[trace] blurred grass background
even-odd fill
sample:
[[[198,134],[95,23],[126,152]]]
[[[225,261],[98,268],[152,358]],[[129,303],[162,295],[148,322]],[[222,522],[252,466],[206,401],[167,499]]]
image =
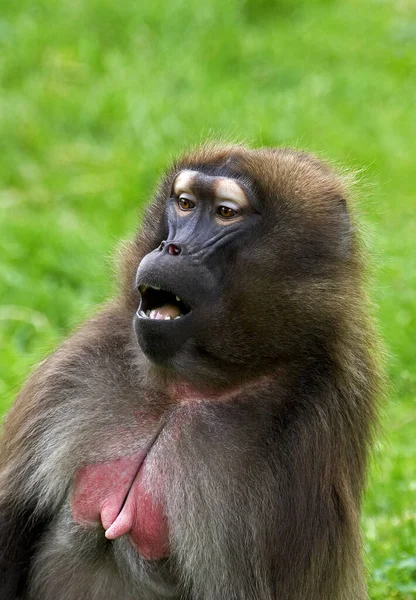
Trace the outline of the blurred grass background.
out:
[[[156,180],[173,153],[208,136],[246,140],[255,145],[290,145],[309,149],[362,173],[361,208],[375,261],[374,296],[388,350],[388,374],[392,383],[383,419],[384,430],[376,449],[363,520],[372,599],[416,599],[416,355],[416,196],[416,5],[414,0],[264,0],[187,2],[183,0],[140,2],[133,0],[1,0],[0,17],[0,410],[4,412],[33,364],[53,348],[78,323],[112,292],[112,256],[119,240],[135,231],[140,208],[149,198]]]

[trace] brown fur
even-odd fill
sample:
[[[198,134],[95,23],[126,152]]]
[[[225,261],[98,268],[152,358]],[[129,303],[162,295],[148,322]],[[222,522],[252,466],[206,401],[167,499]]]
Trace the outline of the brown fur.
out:
[[[362,600],[367,599],[360,548],[360,506],[380,380],[375,362],[376,345],[363,288],[363,263],[361,249],[342,178],[319,160],[307,154],[284,149],[249,150],[242,146],[208,145],[189,153],[168,170],[147,212],[140,233],[124,248],[119,296],[77,332],[31,376],[5,420],[0,449],[0,598],[42,600],[116,600],[184,598],[195,600]],[[231,388],[206,391],[215,375],[203,370],[190,389],[199,391],[194,402],[183,373],[152,366],[138,347],[131,325],[139,300],[133,284],[139,261],[164,239],[163,209],[175,174],[181,169],[230,169],[244,178],[264,204],[263,224],[255,241],[230,264],[230,283],[223,303],[213,317],[203,347],[228,362]],[[90,532],[73,523],[68,506],[72,478],[80,466],[134,452],[147,438],[160,417],[167,422],[149,458],[153,466],[150,487],[157,481],[170,526],[172,557],[152,565],[141,559],[124,537],[107,543],[101,530]],[[254,289],[259,297],[253,319]],[[192,373],[200,365],[187,364]]]

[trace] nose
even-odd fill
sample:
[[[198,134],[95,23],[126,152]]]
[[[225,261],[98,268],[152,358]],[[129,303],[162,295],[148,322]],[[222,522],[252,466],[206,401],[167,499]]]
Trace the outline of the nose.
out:
[[[162,242],[159,247],[159,251],[163,251],[173,256],[181,254],[182,250],[181,246],[178,245],[178,244],[167,241],[162,241]]]

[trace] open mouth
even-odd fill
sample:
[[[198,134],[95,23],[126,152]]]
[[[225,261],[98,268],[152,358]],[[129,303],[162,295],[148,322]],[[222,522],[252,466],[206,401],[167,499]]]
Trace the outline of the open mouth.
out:
[[[139,291],[141,298],[141,302],[137,313],[139,317],[143,319],[166,320],[174,320],[182,318],[192,311],[190,307],[177,295],[169,291],[162,289],[158,286],[154,285],[139,285]]]

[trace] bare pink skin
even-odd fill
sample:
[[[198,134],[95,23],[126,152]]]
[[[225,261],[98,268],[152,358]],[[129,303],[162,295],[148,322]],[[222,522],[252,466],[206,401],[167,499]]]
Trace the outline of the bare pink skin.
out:
[[[224,390],[200,390],[188,382],[177,382],[172,385],[169,391],[171,397],[176,399],[177,402],[182,404],[204,402],[208,400],[210,401],[225,402],[229,401],[243,393],[246,394],[258,388],[263,388],[273,381],[274,377],[267,375],[263,375],[255,379],[241,385],[231,386]]]
[[[88,465],[78,470],[75,477],[71,505],[72,514],[75,521],[84,526],[95,525],[101,523],[106,531],[106,538],[112,540],[126,534],[130,536],[131,542],[142,557],[149,560],[157,560],[169,554],[168,531],[167,521],[162,505],[145,488],[143,481],[146,469],[147,448],[131,456],[125,457],[106,463]]]
[[[137,453],[107,462],[87,465],[79,469],[75,475],[71,501],[71,508],[74,521],[84,526],[94,526],[102,524],[107,539],[113,540],[123,535],[129,535],[131,542],[141,556],[148,560],[157,560],[170,554],[168,522],[162,504],[146,487],[144,483],[147,466],[146,456],[160,431],[160,424],[148,443]],[[207,401],[228,401],[242,392],[246,393],[260,386],[267,386],[271,380],[270,376],[262,376],[257,379],[242,386],[231,387],[224,391],[202,391],[187,382],[177,382],[170,387],[170,397],[179,404],[196,403]]]

